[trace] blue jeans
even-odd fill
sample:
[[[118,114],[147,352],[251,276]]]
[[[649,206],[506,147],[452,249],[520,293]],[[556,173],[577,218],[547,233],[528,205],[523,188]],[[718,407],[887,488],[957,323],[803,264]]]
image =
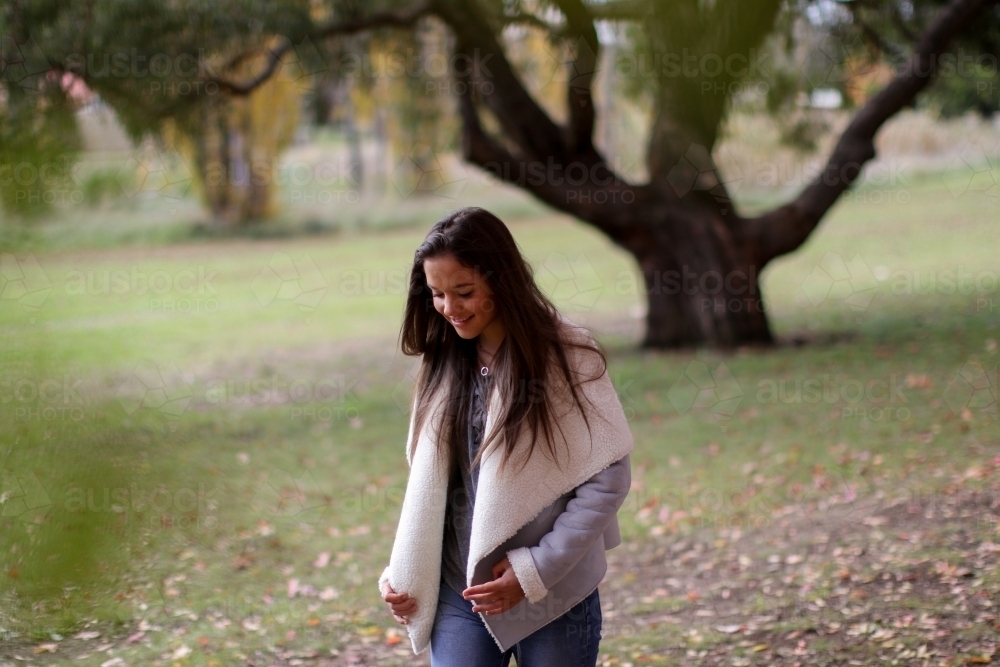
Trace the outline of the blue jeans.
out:
[[[479,614],[471,611],[474,602],[463,598],[442,581],[440,585],[439,600],[433,627],[430,647],[431,667],[508,667],[512,655],[518,667],[596,667],[602,623],[599,595],[597,589],[565,613],[523,639],[505,652],[501,652]]]

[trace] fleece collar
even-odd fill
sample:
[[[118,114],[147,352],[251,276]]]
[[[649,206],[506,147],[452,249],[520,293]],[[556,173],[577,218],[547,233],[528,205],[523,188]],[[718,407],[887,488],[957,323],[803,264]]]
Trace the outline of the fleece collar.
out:
[[[514,455],[502,475],[498,467],[502,453],[499,438],[484,455],[479,476],[471,529],[467,582],[470,586],[477,564],[560,497],[632,451],[633,439],[614,387],[606,373],[599,379],[576,386],[590,423],[590,433],[579,409],[572,405],[572,397],[560,391],[554,392],[552,428],[561,468],[546,456],[540,432],[535,452],[522,469],[523,456]],[[407,592],[419,603],[407,626],[414,653],[420,653],[428,647],[437,606],[448,479],[448,462],[438,443],[442,398],[448,395],[448,387],[442,385],[431,406],[430,414],[417,440],[415,453],[406,449],[410,471],[388,570],[393,590]],[[583,378],[593,377],[600,368],[600,361],[594,353],[567,347],[569,366]],[[499,412],[501,399],[495,390],[490,397],[484,433],[489,433]],[[594,341],[587,330],[560,316],[573,338]],[[531,440],[530,428],[519,433],[516,452],[526,452]],[[412,410],[407,443],[412,435],[415,415]]]

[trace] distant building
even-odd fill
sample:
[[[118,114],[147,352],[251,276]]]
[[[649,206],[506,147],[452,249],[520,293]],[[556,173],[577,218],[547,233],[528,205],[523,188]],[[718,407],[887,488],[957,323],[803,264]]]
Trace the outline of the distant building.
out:
[[[836,109],[842,107],[843,99],[841,92],[834,88],[817,88],[812,91],[808,98],[808,106],[815,108],[830,109]]]

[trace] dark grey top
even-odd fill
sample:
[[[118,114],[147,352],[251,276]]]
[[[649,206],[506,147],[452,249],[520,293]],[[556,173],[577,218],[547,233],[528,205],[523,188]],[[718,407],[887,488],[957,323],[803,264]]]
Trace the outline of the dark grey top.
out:
[[[466,452],[467,456],[459,458],[459,469],[452,472],[449,482],[442,550],[442,579],[460,595],[466,588],[466,565],[468,560],[471,535],[471,525],[480,465],[470,470],[471,464],[482,442],[486,413],[484,396],[489,379],[477,373],[473,385],[473,393],[470,410]]]

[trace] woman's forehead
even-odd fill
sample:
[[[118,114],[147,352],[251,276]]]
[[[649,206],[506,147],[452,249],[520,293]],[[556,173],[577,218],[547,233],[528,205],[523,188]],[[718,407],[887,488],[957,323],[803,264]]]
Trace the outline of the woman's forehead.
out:
[[[475,285],[479,279],[478,273],[473,269],[462,265],[452,258],[431,258],[423,261],[428,284],[436,289],[453,288],[458,288]]]

